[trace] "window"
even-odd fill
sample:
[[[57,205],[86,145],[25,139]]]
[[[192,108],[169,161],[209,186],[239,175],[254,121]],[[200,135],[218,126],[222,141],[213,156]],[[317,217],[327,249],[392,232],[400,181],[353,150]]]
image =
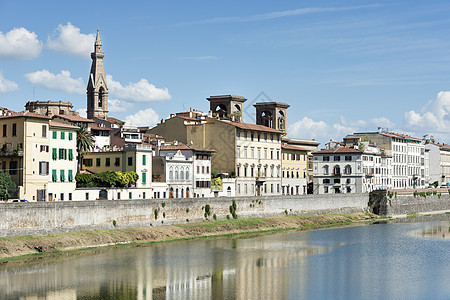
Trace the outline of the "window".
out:
[[[189,169],[186,169],[186,180],[189,180]]]
[[[324,193],[328,193],[328,186],[325,186],[324,189]]]
[[[128,166],[132,166],[133,165],[133,161],[132,157],[128,157]]]
[[[173,171],[172,166],[169,171],[169,179],[172,180],[173,178]]]
[[[237,133],[237,137],[239,140],[240,136],[240,131],[238,129]]]
[[[327,165],[326,164],[323,168],[323,172],[325,175],[329,173],[329,166]]]
[[[91,167],[93,163],[93,160],[91,159],[83,159],[83,164],[87,167]]]
[[[52,159],[55,160],[57,159],[57,149],[56,148],[52,148]]]
[[[10,161],[9,168],[10,169],[9,172],[10,175],[15,175],[17,174],[18,162],[16,161]]]
[[[334,156],[334,161],[340,161],[340,156]]]
[[[71,140],[73,139],[73,134],[74,133],[70,132],[68,134],[68,139]]]
[[[324,156],[323,159],[323,161],[329,161],[329,156]]]
[[[49,162],[41,161],[39,163],[39,175],[48,175],[49,173]]]
[[[62,159],[67,159],[67,150],[65,149],[61,149],[60,147],[59,152],[59,159],[64,160]]]
[[[96,158],[96,166],[99,167],[101,166],[101,159],[100,158]]]
[[[251,132],[251,141],[255,140],[254,139],[254,134],[255,133]]]
[[[143,193],[143,199],[147,198],[146,197],[146,193],[144,191]]]
[[[183,180],[184,180],[184,169],[181,169],[180,172],[180,179]]]
[[[264,136],[264,140],[267,141],[267,133],[265,133]]]
[[[175,180],[178,180],[179,178],[178,168],[177,170],[176,168],[175,173]]]
[[[113,165],[117,166],[120,166],[120,157],[116,157],[115,160],[115,164]]]
[[[64,193],[60,193],[60,201],[64,201]]]
[[[7,125],[5,124],[3,124],[3,137],[6,137],[7,135]]]
[[[144,165],[145,167],[146,163],[146,155],[143,155],[142,157],[143,161],[142,159],[142,165]]]
[[[251,158],[254,158],[254,149],[255,148],[251,147]]]
[[[274,139],[274,135],[272,133],[271,135],[271,141],[273,142]]]
[[[267,159],[267,148],[264,148],[264,158]]]
[[[87,191],[85,194],[85,200],[89,200],[89,194]],[[119,199],[120,199],[120,198],[119,197]]]
[[[240,147],[237,147],[237,157],[240,158]]]
[[[333,175],[338,176],[340,175],[340,168],[339,166],[335,166],[333,169]]]
[[[204,174],[205,172],[205,168],[206,167],[202,166],[202,172],[200,173]]]
[[[258,143],[260,141],[260,137],[261,137],[260,133],[258,133],[257,137]]]
[[[145,185],[146,181],[146,172],[143,172],[142,175],[142,183],[144,183]]]
[[[280,153],[277,149],[277,160],[281,159],[280,158]]]
[[[330,179],[323,179],[323,183],[326,184],[330,183]]]
[[[132,199],[132,192],[129,192],[129,199]]]
[[[334,179],[334,183],[337,184],[341,183],[340,182],[340,179]]]
[[[68,170],[68,180],[69,182],[73,182],[73,171],[72,170]]]
[[[244,147],[244,158],[247,158],[247,147]]]
[[[352,156],[345,156],[345,161],[352,161]]]
[[[12,125],[12,136],[16,136],[17,134],[17,125],[18,124],[14,123]]]
[[[247,140],[247,131],[244,131],[244,140]]]
[[[72,201],[72,193],[67,194],[69,195],[69,199],[67,200]]]
[[[65,181],[65,174],[64,170],[60,170],[60,181],[63,182]]]
[[[68,152],[69,150],[68,155],[68,157],[70,161],[72,161],[74,157],[73,154],[73,149],[69,149]]]
[[[65,138],[65,132],[61,132],[60,135],[60,137],[63,141]]]
[[[349,165],[347,165],[344,170],[344,174],[350,175],[352,172],[351,166]]]
[[[52,171],[52,180],[53,182],[57,182],[57,171],[58,170],[54,169]]]
[[[105,166],[110,166],[110,158],[106,158],[105,161]],[[69,157],[70,155],[70,149],[69,151]],[[70,160],[70,157],[69,158]]]
[[[273,154],[273,149],[271,149],[270,152],[270,159],[273,159],[274,154],[273,156],[274,152]]]

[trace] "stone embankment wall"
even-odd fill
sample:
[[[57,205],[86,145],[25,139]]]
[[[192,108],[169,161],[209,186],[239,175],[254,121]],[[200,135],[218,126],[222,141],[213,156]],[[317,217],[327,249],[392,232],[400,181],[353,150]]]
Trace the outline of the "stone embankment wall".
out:
[[[396,192],[377,191],[372,193],[370,196],[370,205],[371,211],[377,214],[382,215],[391,216],[389,215],[405,214],[413,212],[427,212],[447,210],[450,211],[450,196],[447,190],[443,191],[439,190],[434,195],[432,190],[418,190],[415,197],[414,195],[414,191]]]
[[[208,218],[212,221],[214,213],[220,219],[225,219],[228,214],[231,218],[230,207],[235,199],[237,207],[236,212],[239,218],[276,216],[288,214],[292,215],[330,213],[347,213],[368,211],[369,194],[329,194],[327,195],[311,195],[289,196],[221,198],[158,199],[138,200],[71,201],[57,202],[15,203],[0,203],[0,236],[37,234],[86,230],[136,227],[186,223],[205,220],[205,208],[208,203],[210,207],[210,214]]]

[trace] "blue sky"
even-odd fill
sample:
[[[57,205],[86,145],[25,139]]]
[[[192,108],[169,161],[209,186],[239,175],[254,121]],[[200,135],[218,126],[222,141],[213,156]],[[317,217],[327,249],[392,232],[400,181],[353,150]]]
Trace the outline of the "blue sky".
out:
[[[254,122],[253,103],[262,92],[268,96],[257,99],[285,102],[291,105],[288,111],[288,133],[291,137],[314,138],[322,142],[342,137],[355,131],[372,130],[382,127],[419,136],[429,133],[442,142],[450,142],[450,92],[450,2],[446,1],[274,1],[229,1],[216,3],[209,1],[107,1],[104,6],[96,6],[96,1],[0,1],[0,105],[20,112],[28,100],[58,100],[71,101],[77,110],[86,108],[85,90],[91,63],[90,56],[96,29],[99,28],[105,57],[104,62],[109,81],[110,115],[138,125],[152,125],[174,112],[187,110],[191,107],[205,111],[210,108],[205,98],[211,95],[230,94],[242,95],[248,99],[246,121]]]

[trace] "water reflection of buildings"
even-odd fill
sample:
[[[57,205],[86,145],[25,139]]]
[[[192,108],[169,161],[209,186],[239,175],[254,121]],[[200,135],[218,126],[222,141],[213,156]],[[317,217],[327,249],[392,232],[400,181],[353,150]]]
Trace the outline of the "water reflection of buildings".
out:
[[[450,239],[450,222],[442,222],[438,225],[436,225],[425,229],[421,231],[416,233],[417,236],[425,237],[429,237],[441,239]]]

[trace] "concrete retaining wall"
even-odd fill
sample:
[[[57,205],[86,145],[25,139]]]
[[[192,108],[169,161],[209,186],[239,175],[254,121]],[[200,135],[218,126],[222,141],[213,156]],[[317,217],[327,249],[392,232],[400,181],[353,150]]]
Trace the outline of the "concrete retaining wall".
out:
[[[210,220],[215,213],[218,219],[225,219],[227,215],[231,215],[229,210],[232,200],[236,201],[238,218],[284,215],[286,210],[290,215],[328,213],[336,213],[343,212],[347,213],[367,211],[369,194],[330,194],[328,195],[309,195],[258,197],[170,199],[94,201],[37,202],[33,203],[0,203],[0,236],[36,234],[98,229],[114,229],[113,222],[119,228],[166,225],[183,223],[204,220],[205,205],[209,204],[211,208]],[[158,210],[158,218],[155,220],[155,210]]]

